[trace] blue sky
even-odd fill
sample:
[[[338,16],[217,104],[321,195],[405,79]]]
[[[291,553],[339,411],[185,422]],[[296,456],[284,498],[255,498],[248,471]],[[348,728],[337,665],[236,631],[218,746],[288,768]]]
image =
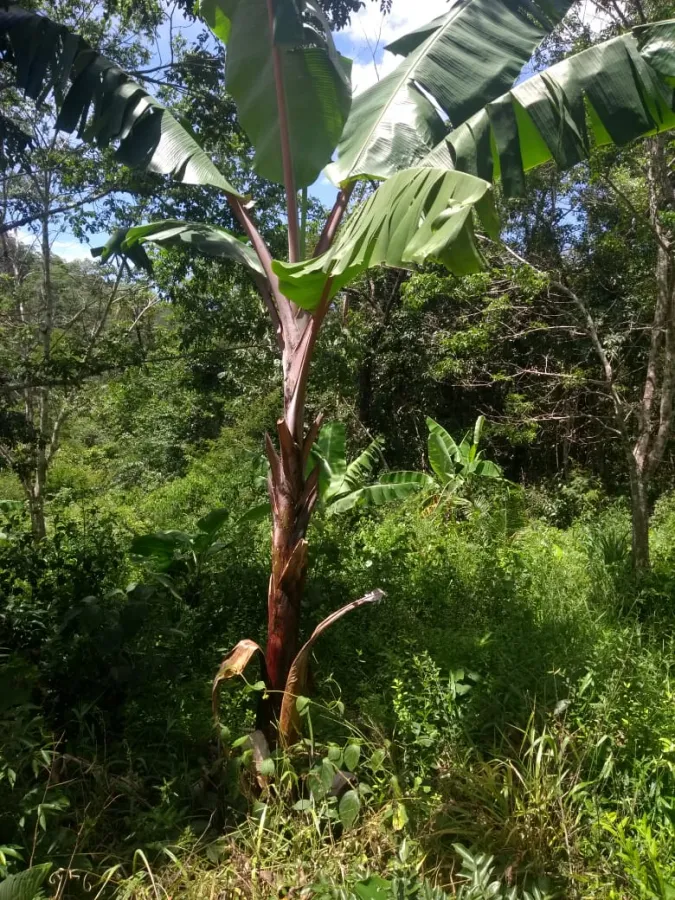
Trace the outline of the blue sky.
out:
[[[335,36],[338,49],[346,56],[353,60],[352,77],[354,92],[358,93],[391,71],[399,60],[391,54],[383,50],[384,46],[395,38],[427,22],[446,11],[450,4],[447,0],[393,0],[393,9],[390,15],[384,17],[379,10],[379,0],[365,0],[365,7],[353,17],[349,27]],[[81,243],[65,229],[56,236],[52,246],[55,253],[65,259],[90,258],[89,245]],[[323,175],[309,191],[328,206],[332,205],[336,191]],[[168,23],[162,27],[155,58],[150,65],[156,65],[170,60],[169,45],[170,28]],[[174,32],[181,31],[188,37],[196,35],[202,26],[197,23],[190,23],[181,17],[174,17],[172,25]],[[584,19],[594,25],[600,22],[597,8],[592,0],[582,0],[580,7]],[[25,242],[32,242],[33,236],[28,231],[19,231],[19,239]],[[106,236],[91,236],[92,245],[103,242]]]

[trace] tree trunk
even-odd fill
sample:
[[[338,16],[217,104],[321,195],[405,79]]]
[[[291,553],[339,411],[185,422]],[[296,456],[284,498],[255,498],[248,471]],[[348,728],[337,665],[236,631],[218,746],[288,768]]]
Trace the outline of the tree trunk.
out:
[[[290,436],[285,421],[281,420],[279,424],[281,451],[277,459],[280,465],[273,467],[270,477],[270,491],[273,519],[272,542],[272,568],[268,597],[268,634],[266,652],[266,664],[269,687],[274,691],[284,691],[289,670],[298,649],[300,614],[300,606],[307,568],[307,542],[305,538],[307,522],[303,522],[298,514],[304,487],[301,452],[297,444],[288,440]],[[275,709],[280,705],[281,694],[274,701]]]
[[[368,428],[372,423],[371,419],[373,391],[373,380],[375,357],[375,347],[369,346],[365,352],[362,364],[359,372],[358,385],[358,414],[360,422]]]
[[[46,525],[44,507],[44,493],[41,486],[36,483],[35,484],[26,486],[26,491],[28,502],[31,521],[31,529],[33,540],[38,542],[44,539],[46,535]]]
[[[649,531],[649,513],[647,495],[647,486],[643,475],[635,465],[630,478],[631,507],[632,555],[633,567],[636,572],[646,572],[650,566]]]
[[[318,497],[318,465],[306,479],[305,472],[310,450],[321,424],[321,416],[316,420],[305,438],[304,433],[304,402],[309,368],[315,337],[308,333],[307,337],[284,351],[285,409],[284,417],[277,422],[279,449],[278,453],[270,438],[266,435],[266,450],[270,466],[268,486],[272,510],[272,568],[268,593],[268,630],[265,657],[267,687],[272,693],[259,712],[258,725],[274,743],[275,722],[278,717],[289,671],[299,648],[300,622],[300,609],[307,569],[308,545],[305,538],[310,518]]]

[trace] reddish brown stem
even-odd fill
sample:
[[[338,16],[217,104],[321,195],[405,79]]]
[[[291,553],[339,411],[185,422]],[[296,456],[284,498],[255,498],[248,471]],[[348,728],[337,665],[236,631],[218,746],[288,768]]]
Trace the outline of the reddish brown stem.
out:
[[[304,411],[307,385],[309,373],[309,368],[319,330],[330,304],[330,294],[333,278],[328,278],[323,293],[316,310],[311,319],[307,322],[296,351],[291,369],[291,389],[286,416],[290,429],[299,445],[303,443]]]
[[[265,653],[269,688],[275,692],[283,692],[287,675],[298,648],[300,617],[300,604],[303,591],[307,564],[307,543],[304,537],[311,502],[304,492],[305,485],[301,449],[291,435],[285,420],[278,421],[279,446],[278,463],[272,469],[270,479],[270,494],[273,513],[272,552],[272,568],[268,597],[268,635]],[[281,693],[275,695],[272,705],[272,713],[279,714]],[[306,506],[305,515],[300,514]]]
[[[316,257],[330,248],[332,244],[349,202],[354,187],[353,183],[348,185],[339,192],[332,210],[327,219],[313,254]]]
[[[318,495],[318,468],[306,479],[307,444],[316,437],[321,419],[304,439],[304,405],[310,363],[319,330],[330,303],[331,283],[329,279],[316,311],[305,327],[300,339],[284,349],[284,393],[285,415],[277,424],[279,443],[278,454],[268,438],[267,451],[271,469],[269,487],[273,518],[272,549],[272,569],[268,597],[268,639],[265,654],[269,687],[274,692],[270,703],[259,721],[267,717],[269,721],[265,731],[274,740],[273,720],[279,716],[281,698],[290,668],[299,646],[300,608],[307,568],[307,543],[305,535]]]
[[[239,198],[228,194],[228,200],[235,215],[248,237],[259,259],[265,275],[256,277],[256,282],[272,319],[279,346],[283,351],[285,337],[295,330],[293,320],[293,310],[290,303],[281,292],[278,278],[272,268],[272,257],[268,248],[248,212],[244,207]]]

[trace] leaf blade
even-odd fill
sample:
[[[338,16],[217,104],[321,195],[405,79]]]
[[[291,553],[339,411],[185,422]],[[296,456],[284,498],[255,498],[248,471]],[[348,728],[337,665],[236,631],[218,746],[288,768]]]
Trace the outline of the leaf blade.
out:
[[[276,76],[281,76],[295,185],[298,189],[313,183],[329,161],[342,132],[351,104],[350,63],[335,50],[330,32],[321,20],[320,10],[308,4],[313,15],[311,28],[303,26],[303,41],[291,44],[272,39],[266,0],[228,0],[231,28],[228,38],[228,53],[225,86],[236,102],[240,121],[255,149],[254,167],[261,176],[284,185],[281,145],[282,124],[278,98]],[[294,5],[292,0],[277,0],[277,9]],[[275,23],[282,21],[277,14]]]
[[[306,309],[313,310],[317,305],[330,277],[329,296],[333,295],[368,268],[379,265],[403,268],[429,260],[436,260],[457,275],[481,271],[482,259],[476,242],[472,215],[475,209],[487,231],[494,235],[495,218],[486,212],[493,209],[493,200],[487,182],[469,175],[452,171],[419,167],[402,171],[388,179],[359,207],[342,228],[333,246],[324,254],[299,263],[273,262],[273,268],[280,279],[280,287],[285,296]]]
[[[52,863],[44,863],[6,877],[0,884],[0,900],[34,900],[52,868]]]
[[[114,141],[119,141],[118,155],[122,161],[159,174],[169,174],[183,183],[209,185],[236,196],[241,196],[216,167],[193,136],[153,97],[116,64],[95,50],[82,38],[44,16],[15,6],[0,10],[0,35],[9,36],[17,63],[17,84],[33,99],[45,95],[53,88],[58,111],[57,130],[72,132],[78,129],[81,137],[105,146]],[[36,60],[30,37],[37,29],[41,30],[40,58]]]
[[[553,3],[529,3],[526,7],[512,0],[460,0],[445,14],[389,45],[388,50],[406,56],[393,72],[355,98],[339,145],[336,162],[327,167],[326,174],[336,184],[342,185],[361,177],[386,178],[402,168],[413,165],[437,143],[435,136],[447,130],[436,106],[454,123],[461,123],[485,103],[511,86],[543,37],[551,31],[571,5],[570,0],[557,0]]]
[[[524,187],[523,174],[551,160],[561,169],[566,169],[587,158],[593,145],[624,144],[633,139],[675,128],[675,108],[670,73],[675,71],[675,23],[666,20],[611,39],[572,56],[519,84],[506,94],[484,107],[457,128],[424,158],[422,165],[454,165],[457,169],[492,181],[502,178],[506,195],[521,194]]]
[[[118,229],[104,246],[92,249],[92,256],[100,257],[105,261],[116,255],[129,257],[133,263],[147,269],[151,269],[151,264],[143,248],[145,243],[152,243],[162,248],[176,248],[194,251],[211,258],[234,261],[243,265],[255,275],[263,275],[263,269],[255,252],[250,246],[221,227],[194,222],[185,222],[173,218],[126,229]]]

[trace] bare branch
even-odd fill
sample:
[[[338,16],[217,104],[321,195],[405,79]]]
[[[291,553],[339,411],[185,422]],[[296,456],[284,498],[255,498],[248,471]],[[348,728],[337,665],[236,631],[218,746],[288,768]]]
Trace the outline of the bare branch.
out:
[[[113,186],[97,192],[86,198],[70,203],[49,209],[48,213],[50,217],[53,217],[77,208],[89,203],[92,203],[119,190],[119,186]],[[0,224],[0,235],[29,224],[43,217],[44,211],[42,210],[34,214],[31,214]]]

